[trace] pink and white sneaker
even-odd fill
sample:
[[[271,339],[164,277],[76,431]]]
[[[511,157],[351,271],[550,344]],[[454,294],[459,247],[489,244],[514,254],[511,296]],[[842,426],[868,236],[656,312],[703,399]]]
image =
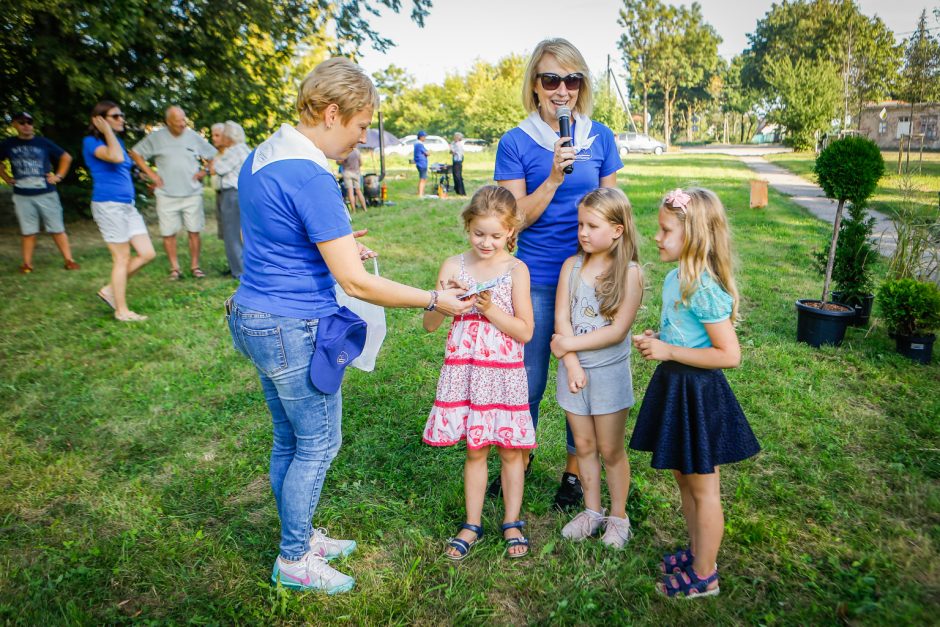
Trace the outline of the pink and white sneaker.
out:
[[[284,560],[278,555],[272,573],[271,580],[275,585],[279,584],[285,588],[303,591],[320,591],[331,595],[351,590],[355,585],[354,579],[332,568],[323,557],[307,552],[299,561],[291,563]]]

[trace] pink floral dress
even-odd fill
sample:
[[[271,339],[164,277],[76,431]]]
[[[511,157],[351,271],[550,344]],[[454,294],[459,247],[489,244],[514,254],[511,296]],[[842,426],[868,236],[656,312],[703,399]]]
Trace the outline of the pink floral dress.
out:
[[[535,432],[529,410],[527,380],[523,359],[523,344],[499,330],[474,308],[468,313],[454,318],[448,334],[445,357],[438,384],[436,398],[424,429],[423,442],[433,446],[450,446],[466,439],[468,448],[475,449],[490,445],[516,449],[531,449],[536,447]],[[492,290],[492,304],[513,315],[511,269],[500,277],[500,282]],[[462,255],[458,277],[472,288],[477,282],[466,272]]]

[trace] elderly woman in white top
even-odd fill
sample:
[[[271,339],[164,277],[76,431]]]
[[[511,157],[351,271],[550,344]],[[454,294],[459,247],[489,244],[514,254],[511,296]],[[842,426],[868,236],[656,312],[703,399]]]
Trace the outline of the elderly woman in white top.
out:
[[[243,272],[241,226],[238,196],[238,179],[241,168],[251,151],[245,142],[245,133],[241,126],[235,122],[229,120],[224,123],[221,141],[224,151],[212,163],[211,168],[219,183],[219,218],[229,267],[234,278],[239,279]]]

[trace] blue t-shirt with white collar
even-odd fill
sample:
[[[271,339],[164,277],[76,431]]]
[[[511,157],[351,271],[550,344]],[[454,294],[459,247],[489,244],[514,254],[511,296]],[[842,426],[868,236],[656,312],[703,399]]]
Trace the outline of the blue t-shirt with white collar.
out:
[[[623,167],[613,132],[604,125],[592,120],[590,135],[596,137],[590,147],[578,155],[571,174],[567,174],[564,181],[538,220],[519,234],[517,258],[525,262],[529,269],[532,283],[539,285],[556,285],[563,262],[578,251],[577,226],[577,202],[585,194],[599,187],[600,179],[616,172]],[[494,181],[525,179],[527,194],[532,194],[548,177],[551,170],[554,153],[541,146],[520,128],[516,127],[503,135],[499,142],[495,164]]]
[[[277,315],[302,319],[316,319],[334,314],[338,309],[334,294],[335,282],[317,246],[318,242],[329,241],[352,233],[350,221],[338,186],[325,156],[311,141],[289,125],[284,124],[278,131],[249,155],[239,174],[238,191],[244,244],[243,253],[245,270],[234,301],[241,306]]]
[[[688,300],[688,306],[682,302],[679,269],[675,268],[665,277],[662,294],[662,308],[660,326],[660,339],[668,344],[691,348],[705,348],[713,346],[704,324],[720,322],[729,318],[733,307],[733,299],[706,270],[702,273],[697,287]]]
[[[428,156],[429,152],[424,143],[420,141],[416,141],[413,150],[413,160],[417,168],[422,169],[426,169],[428,166]]]

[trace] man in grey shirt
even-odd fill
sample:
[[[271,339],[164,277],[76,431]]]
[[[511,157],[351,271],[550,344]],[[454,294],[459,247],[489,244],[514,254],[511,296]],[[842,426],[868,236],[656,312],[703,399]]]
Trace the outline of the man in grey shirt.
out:
[[[152,132],[129,151],[131,157],[139,168],[148,176],[155,186],[156,207],[163,244],[171,266],[169,280],[178,280],[181,274],[177,252],[177,234],[184,226],[187,230],[192,274],[195,278],[203,278],[206,274],[200,269],[199,261],[201,244],[200,235],[205,226],[202,180],[208,171],[203,162],[212,159],[218,152],[203,137],[190,128],[184,111],[179,106],[171,106],[166,110],[165,127]],[[147,163],[154,160],[156,172]]]

